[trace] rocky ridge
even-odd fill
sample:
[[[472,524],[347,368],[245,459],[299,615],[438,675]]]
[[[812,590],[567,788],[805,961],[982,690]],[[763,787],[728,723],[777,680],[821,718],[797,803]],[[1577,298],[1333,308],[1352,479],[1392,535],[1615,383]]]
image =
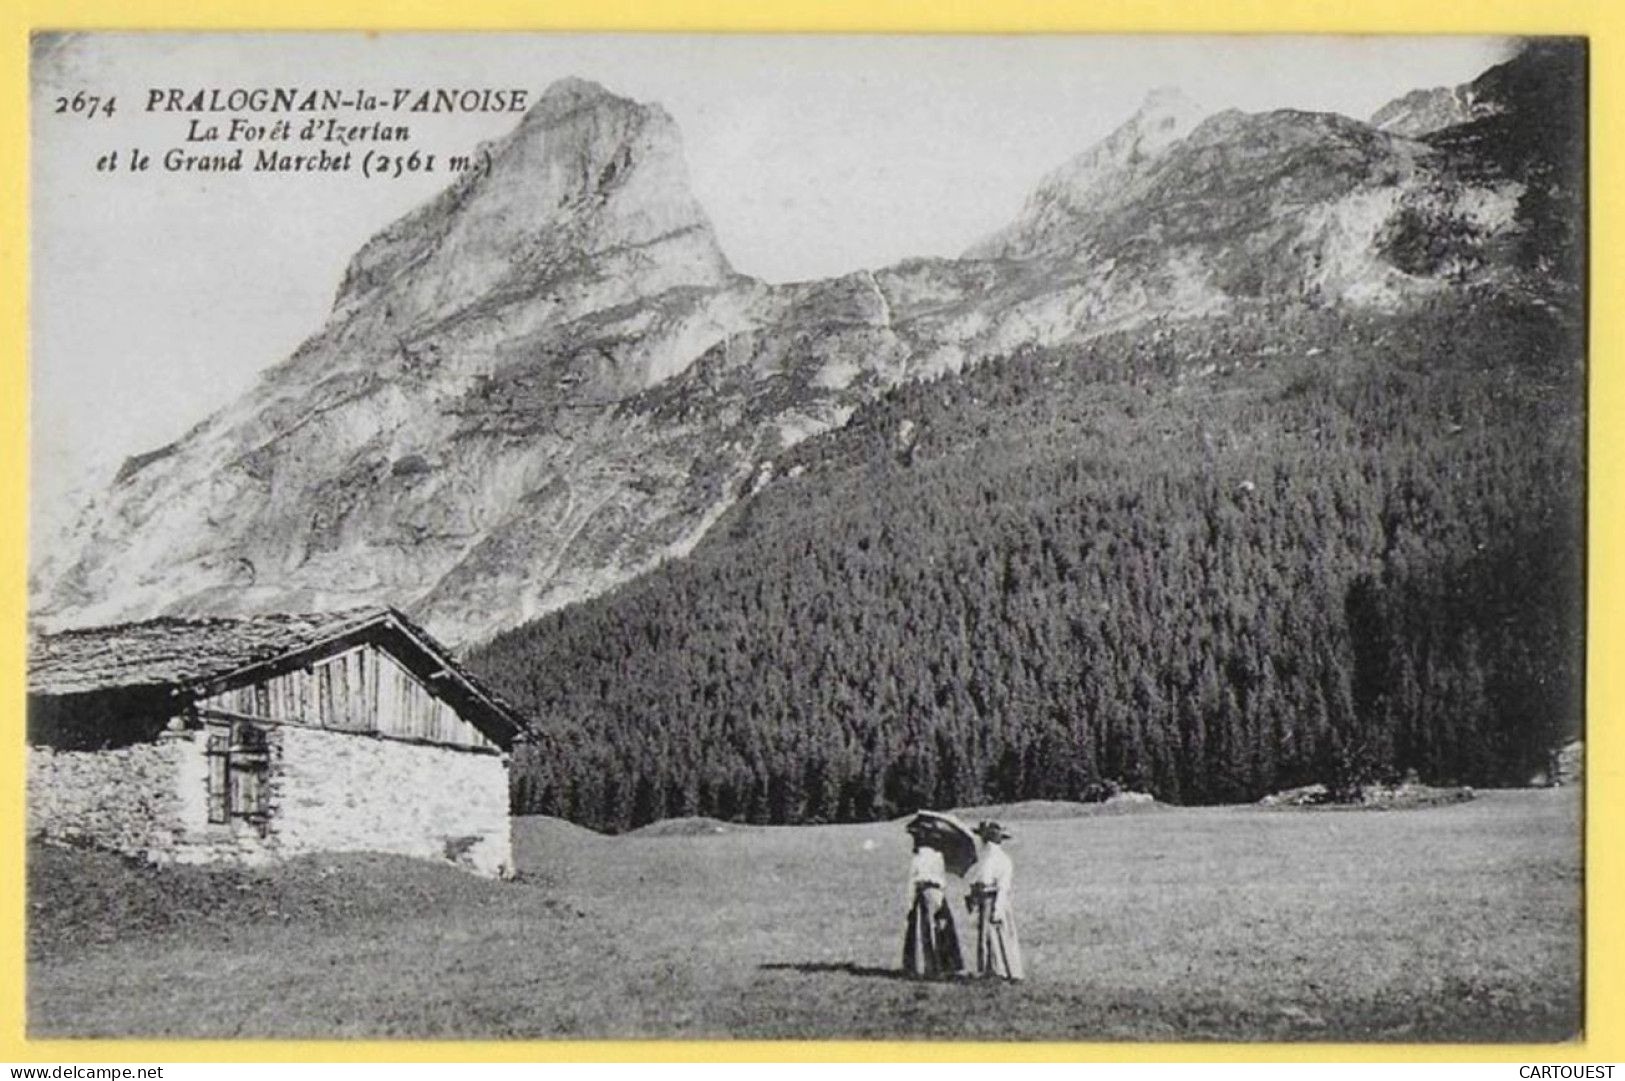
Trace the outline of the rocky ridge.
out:
[[[1368,122],[1373,128],[1399,135],[1416,138],[1495,113],[1499,111],[1493,103],[1478,98],[1471,83],[1454,87],[1441,87],[1414,91],[1386,104],[1372,115]]]
[[[62,541],[40,550],[31,577],[33,617],[56,628],[160,614],[337,608],[383,601],[409,608],[448,641],[467,642],[601,591],[691,547],[731,503],[772,480],[778,455],[897,382],[948,372],[1028,344],[1056,344],[1154,316],[1197,317],[1254,297],[1301,297],[1306,303],[1394,306],[1449,289],[1509,283],[1521,272],[1506,252],[1522,230],[1525,178],[1466,144],[1438,143],[1327,114],[1288,111],[1207,116],[1180,95],[1158,91],[1122,128],[1046,177],[1015,222],[955,260],[918,260],[820,282],[772,286],[732,271],[688,185],[677,129],[665,112],[576,79],[554,84],[512,134],[490,145],[490,172],[471,174],[378,234],[351,261],[327,323],[244,397],[165,448],[130,459]],[[1501,73],[1478,96],[1496,103],[1495,87],[1524,84]],[[1392,126],[1403,129],[1419,108],[1395,109]]]

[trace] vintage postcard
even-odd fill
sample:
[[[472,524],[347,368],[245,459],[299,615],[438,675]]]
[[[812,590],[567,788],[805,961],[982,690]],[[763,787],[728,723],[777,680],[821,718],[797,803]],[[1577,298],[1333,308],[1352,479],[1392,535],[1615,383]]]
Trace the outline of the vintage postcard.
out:
[[[31,1039],[747,1039],[1564,1045],[1585,1036],[1582,815],[1585,778],[1588,41],[1573,37],[832,36],[38,31],[31,41],[26,1031]]]

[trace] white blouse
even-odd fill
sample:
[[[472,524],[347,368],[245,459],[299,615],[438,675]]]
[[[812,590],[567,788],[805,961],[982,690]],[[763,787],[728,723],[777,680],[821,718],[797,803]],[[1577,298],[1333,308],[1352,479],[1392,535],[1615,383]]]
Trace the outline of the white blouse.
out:
[[[1011,888],[1013,880],[1013,866],[1010,859],[997,844],[986,843],[981,856],[969,877],[973,885],[979,885],[986,889],[997,891],[993,918],[997,921],[1003,921],[1009,913]]]
[[[914,852],[910,863],[909,884],[911,890],[922,883],[939,887],[944,887],[946,880],[946,870],[943,855],[940,851],[929,847],[922,847]]]

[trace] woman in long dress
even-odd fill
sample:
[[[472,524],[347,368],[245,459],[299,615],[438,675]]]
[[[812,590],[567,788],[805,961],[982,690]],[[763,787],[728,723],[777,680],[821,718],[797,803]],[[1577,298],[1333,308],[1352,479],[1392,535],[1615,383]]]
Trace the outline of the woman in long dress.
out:
[[[906,975],[918,978],[950,978],[963,972],[964,964],[956,929],[946,895],[946,869],[943,853],[931,845],[926,832],[911,825],[914,846],[909,875],[910,909],[907,921],[903,951],[903,969]]]
[[[983,843],[981,855],[970,875],[970,891],[966,899],[967,906],[977,919],[977,976],[1017,981],[1024,978],[1024,968],[1012,906],[1013,867],[1010,858],[1001,848],[1001,842],[1012,837],[996,822],[984,821],[974,830]]]

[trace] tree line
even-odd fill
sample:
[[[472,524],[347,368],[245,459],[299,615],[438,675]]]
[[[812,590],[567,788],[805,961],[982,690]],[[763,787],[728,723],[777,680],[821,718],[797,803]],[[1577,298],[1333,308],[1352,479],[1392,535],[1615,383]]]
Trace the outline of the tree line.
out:
[[[930,807],[1037,798],[1091,799],[1122,786],[1179,803],[1237,802],[1310,781],[1352,783],[1414,772],[1429,782],[1523,784],[1581,724],[1583,617],[1583,323],[1559,308],[1478,290],[1386,314],[1261,303],[1200,321],[1157,321],[1066,348],[1029,349],[948,378],[897,387],[837,430],[785,452],[769,485],[734,508],[690,555],[609,593],[502,635],[475,652],[470,663],[536,719],[538,734],[514,761],[514,807],[614,831],[681,814],[775,823],[872,820]]]

